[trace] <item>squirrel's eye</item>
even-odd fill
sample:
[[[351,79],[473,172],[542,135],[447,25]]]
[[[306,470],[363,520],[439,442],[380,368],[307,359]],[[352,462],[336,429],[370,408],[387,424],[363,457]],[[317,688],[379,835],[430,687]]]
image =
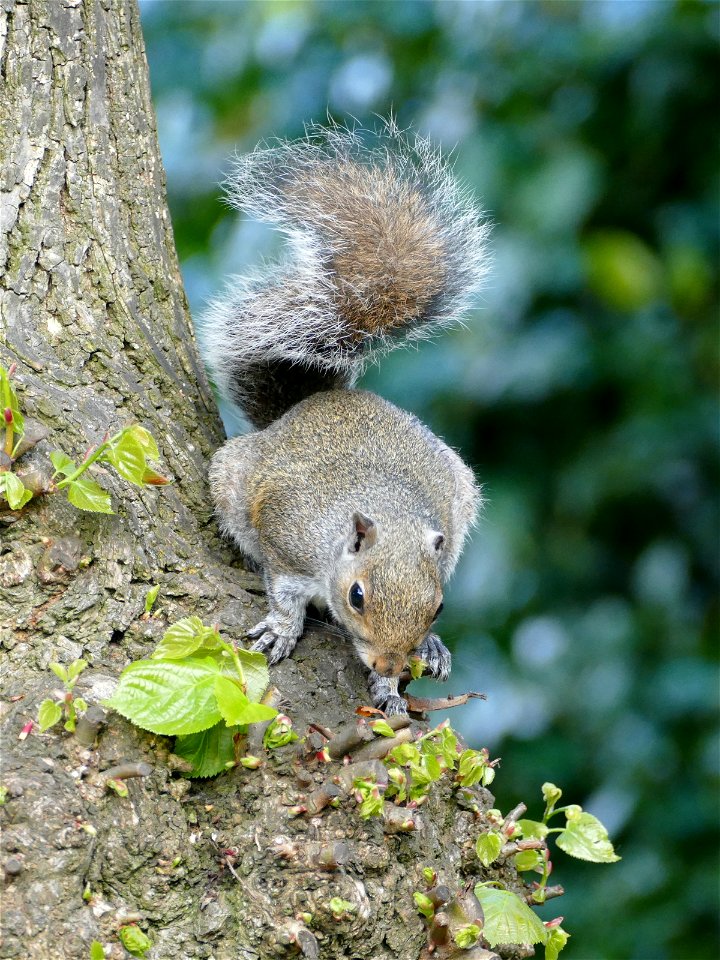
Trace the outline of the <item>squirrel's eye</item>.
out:
[[[355,582],[352,585],[349,591],[349,604],[357,611],[362,613],[364,606],[364,591],[359,583]]]
[[[442,602],[441,602],[435,613],[434,620],[437,620],[439,616],[440,616],[442,612],[444,607],[444,603]]]

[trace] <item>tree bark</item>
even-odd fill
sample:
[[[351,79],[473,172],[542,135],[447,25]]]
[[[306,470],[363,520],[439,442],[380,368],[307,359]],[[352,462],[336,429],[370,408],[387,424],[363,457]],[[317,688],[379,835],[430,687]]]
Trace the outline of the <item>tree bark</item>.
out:
[[[190,782],[177,775],[169,739],[144,734],[114,715],[93,749],[57,727],[19,739],[20,731],[58,684],[47,663],[89,660],[76,691],[92,704],[107,698],[120,671],[129,661],[147,656],[170,622],[190,613],[219,624],[225,635],[239,639],[262,616],[260,580],[242,568],[218,536],[208,501],[205,467],[223,432],[197,352],[173,243],[138,14],[134,0],[5,0],[0,21],[0,307],[2,363],[17,363],[15,382],[23,412],[42,423],[49,433],[20,463],[45,468],[48,452],[58,448],[77,459],[108,431],[140,421],[156,437],[171,488],[133,488],[109,472],[98,479],[112,492],[115,517],[81,513],[58,495],[35,498],[22,512],[0,512],[0,639],[4,696],[2,785],[8,788],[2,856],[5,872],[2,957],[84,958],[96,938],[113,958],[127,956],[116,937],[120,926],[135,921],[154,941],[149,958],[260,958],[290,955],[412,960],[424,952],[428,929],[413,905],[412,891],[423,888],[421,868],[432,865],[453,891],[472,880],[478,817],[458,807],[449,786],[435,791],[422,813],[422,828],[413,834],[386,834],[380,821],[362,822],[350,803],[311,817],[288,817],[288,807],[316,788],[329,770],[310,767],[310,780],[300,784],[293,771],[293,747],[276,752],[258,771],[235,770],[212,780]],[[348,648],[322,632],[310,634],[272,674],[299,732],[313,721],[335,729],[367,698],[364,672]],[[152,774],[130,781],[127,800],[105,790],[101,772],[123,761],[151,763]],[[348,844],[348,862],[330,870],[316,868],[319,846],[341,840]],[[326,906],[332,896],[350,901],[356,908],[346,919],[334,920]],[[143,618],[144,598],[151,585],[160,584],[159,600],[151,618]],[[297,913],[315,915],[312,937],[297,936]],[[289,842],[297,845],[288,860],[277,852]],[[493,798],[479,791],[484,807]]]

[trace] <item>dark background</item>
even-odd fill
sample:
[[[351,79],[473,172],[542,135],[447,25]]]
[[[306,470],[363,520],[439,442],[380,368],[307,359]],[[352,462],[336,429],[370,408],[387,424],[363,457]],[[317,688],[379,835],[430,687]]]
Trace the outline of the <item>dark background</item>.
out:
[[[623,861],[611,867],[579,863],[558,852],[553,880],[567,886],[567,896],[545,907],[545,918],[562,913],[571,935],[567,960],[718,957],[718,671],[717,261],[718,257],[718,5],[699,2],[454,2],[270,2],[151,0],[142,11],[175,233],[195,318],[224,277],[273,252],[269,230],[239,220],[220,203],[218,185],[232,150],[247,150],[263,137],[301,135],[304,121],[353,116],[368,125],[391,113],[454,152],[457,172],[474,188],[494,222],[494,269],[479,307],[462,328],[431,345],[391,356],[365,383],[420,416],[471,461],[485,487],[488,505],[447,596],[440,631],[455,655],[455,671],[445,690],[482,689],[490,696],[453,712],[452,721],[476,747],[485,745],[503,761],[493,788],[503,811],[525,799],[531,816],[540,816],[540,783],[550,779],[607,823]]]

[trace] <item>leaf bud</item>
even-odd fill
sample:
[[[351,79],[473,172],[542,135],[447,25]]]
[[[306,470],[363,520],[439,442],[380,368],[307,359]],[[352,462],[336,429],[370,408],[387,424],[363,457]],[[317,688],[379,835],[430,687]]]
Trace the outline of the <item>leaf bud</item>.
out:
[[[241,758],[240,762],[243,767],[250,769],[256,769],[261,766],[262,762],[261,758],[252,755],[248,755]]]

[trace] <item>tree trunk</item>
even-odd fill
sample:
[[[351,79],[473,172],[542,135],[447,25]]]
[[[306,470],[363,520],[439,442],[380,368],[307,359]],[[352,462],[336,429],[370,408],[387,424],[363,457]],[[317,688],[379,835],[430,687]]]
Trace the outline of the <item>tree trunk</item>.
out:
[[[77,459],[108,431],[139,421],[155,435],[172,487],[133,488],[110,472],[99,478],[112,493],[115,517],[79,512],[58,494],[34,499],[22,512],[0,512],[0,631],[4,696],[2,784],[8,789],[2,857],[5,868],[3,957],[87,958],[92,939],[102,941],[109,957],[125,956],[117,929],[134,920],[152,938],[151,958],[253,958],[292,955],[407,960],[423,955],[428,928],[413,906],[412,891],[423,888],[422,867],[433,866],[454,892],[467,885],[478,818],[458,808],[449,786],[436,790],[422,812],[422,828],[412,834],[386,834],[380,820],[361,821],[350,801],[315,818],[288,816],[288,809],[329,772],[310,765],[310,787],[295,776],[293,746],[278,751],[256,772],[239,768],[212,780],[192,782],[177,776],[169,739],[143,734],[114,714],[92,750],[57,726],[19,740],[20,731],[58,684],[47,663],[89,660],[76,690],[92,704],[108,697],[118,673],[130,660],[146,657],[169,623],[190,613],[219,624],[226,636],[239,639],[261,616],[260,580],[241,568],[217,535],[208,500],[205,464],[223,437],[217,411],[199,361],[173,243],[138,14],[134,0],[6,0],[0,25],[1,117],[0,306],[3,364],[17,363],[15,382],[22,409],[50,432],[19,463],[42,469],[55,448]],[[365,675],[348,647],[314,632],[272,674],[298,731],[315,721],[335,729],[367,698]],[[122,761],[142,761],[153,766],[150,776],[130,781],[127,800],[105,790],[101,772]],[[345,840],[349,861],[339,869],[318,870],[315,860],[321,844]],[[355,910],[338,922],[327,909],[332,896],[349,900]],[[314,935],[298,937],[297,913],[314,914]],[[151,618],[143,618],[145,593],[159,583],[159,599]]]

